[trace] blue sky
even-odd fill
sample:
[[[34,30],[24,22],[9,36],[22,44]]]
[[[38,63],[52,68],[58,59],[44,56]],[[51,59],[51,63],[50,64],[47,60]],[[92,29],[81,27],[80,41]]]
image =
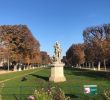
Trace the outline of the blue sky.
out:
[[[82,33],[84,29],[91,26],[98,25],[110,22],[110,0],[0,0],[0,25],[7,25],[12,24],[10,25],[19,24],[26,24],[29,28],[33,34],[40,43],[41,45],[40,49],[49,53],[47,54],[53,55],[53,45],[55,42],[56,41],[60,41],[62,48],[63,54],[61,55],[65,55],[65,53],[70,46],[74,43],[81,43],[83,42],[83,38]]]

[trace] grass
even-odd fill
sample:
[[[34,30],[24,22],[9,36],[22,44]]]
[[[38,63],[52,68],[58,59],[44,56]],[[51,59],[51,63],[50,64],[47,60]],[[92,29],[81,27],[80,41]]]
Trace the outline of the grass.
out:
[[[58,83],[49,82],[48,80],[50,73],[50,68],[45,68],[39,69],[35,69],[18,72],[11,73],[0,75],[0,82],[1,86],[0,90],[2,97],[3,100],[27,100],[27,97],[32,94],[34,90],[40,88],[44,87],[48,87],[50,83],[51,86],[57,86],[63,89],[66,95],[69,96],[75,100],[97,100],[97,97],[100,100],[105,100],[102,95],[100,95],[105,90],[110,89],[110,80],[107,78],[110,73],[104,72],[91,71],[79,69],[65,69],[65,75],[67,79],[67,81],[66,82]],[[99,95],[90,96],[91,95],[84,95],[83,90],[83,85],[97,85],[98,87],[98,91]],[[26,77],[26,80],[22,81],[22,77]],[[2,85],[2,84],[4,84],[3,88]],[[6,80],[8,80],[7,81],[3,81]],[[9,80],[6,79],[11,79]]]

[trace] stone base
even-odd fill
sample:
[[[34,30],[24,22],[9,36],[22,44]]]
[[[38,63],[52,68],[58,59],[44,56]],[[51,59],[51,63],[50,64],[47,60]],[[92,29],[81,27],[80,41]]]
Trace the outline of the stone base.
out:
[[[61,63],[61,64],[54,63],[53,65],[52,63],[53,67],[51,67],[51,75],[49,79],[49,81],[58,82],[62,82],[66,81],[66,77],[65,79],[63,68],[64,64]]]

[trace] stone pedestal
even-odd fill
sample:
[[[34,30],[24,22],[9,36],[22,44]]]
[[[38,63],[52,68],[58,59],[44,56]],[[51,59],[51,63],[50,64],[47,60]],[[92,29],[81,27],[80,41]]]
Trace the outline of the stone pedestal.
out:
[[[62,63],[54,63],[53,65],[52,63],[51,71],[51,75],[49,79],[49,81],[58,82],[62,82],[66,81],[66,77],[65,79],[63,68],[64,64]]]

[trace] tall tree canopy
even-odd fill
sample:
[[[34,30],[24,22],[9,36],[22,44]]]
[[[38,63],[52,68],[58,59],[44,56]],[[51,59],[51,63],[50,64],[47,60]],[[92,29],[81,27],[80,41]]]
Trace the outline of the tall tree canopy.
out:
[[[108,61],[110,56],[110,50],[109,52],[110,46],[110,24],[106,24],[104,25],[93,27],[88,28],[83,31],[84,42],[85,48],[85,52],[86,62],[95,62],[93,63],[98,64],[99,67],[101,65],[99,64],[103,62],[103,63],[105,67],[105,61]]]
[[[48,54],[46,53],[48,52],[42,51],[41,52],[41,60],[42,58],[41,63],[46,65],[52,62],[51,61],[51,60]]]
[[[7,55],[12,63],[13,61],[15,62],[26,63],[30,64],[28,63],[40,63],[41,59],[40,61],[41,57],[40,59],[40,46],[39,41],[35,39],[31,32],[26,25],[2,25],[4,26],[0,26],[0,45],[1,45],[0,47],[5,47],[3,48],[7,49],[8,55]],[[6,53],[5,51],[4,54]]]
[[[85,64],[93,67],[97,65],[99,70],[101,65],[102,65],[106,68],[107,63],[109,66],[110,64],[110,37],[110,24],[106,24],[102,25],[93,27],[86,28],[83,32],[84,43],[82,44],[74,44],[70,47],[69,48],[66,53],[66,58],[65,56],[63,60],[67,63],[71,65],[80,64],[85,63]]]
[[[84,48],[83,44],[74,44],[67,50],[66,55],[67,63],[68,63],[74,66],[75,65],[79,65],[79,67],[81,63],[82,65],[84,62]]]

